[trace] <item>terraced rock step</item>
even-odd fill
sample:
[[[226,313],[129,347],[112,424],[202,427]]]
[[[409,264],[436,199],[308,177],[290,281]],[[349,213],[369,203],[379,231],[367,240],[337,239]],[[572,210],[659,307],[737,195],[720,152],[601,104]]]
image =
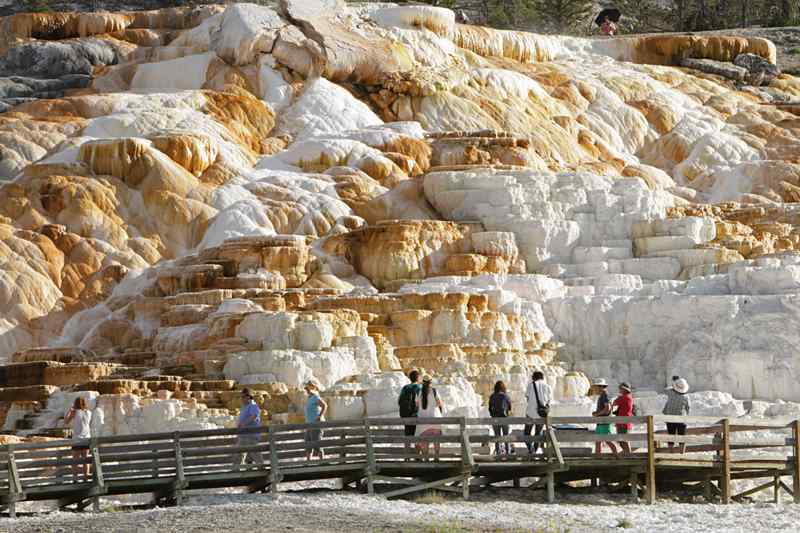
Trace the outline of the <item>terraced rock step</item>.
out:
[[[412,366],[432,374],[448,415],[479,417],[496,380],[504,380],[517,407],[534,369],[542,370],[554,393],[554,414],[589,414],[589,377],[632,381],[638,388],[661,390],[673,373],[687,377],[693,387],[773,400],[797,397],[800,272],[798,223],[800,127],[790,103],[800,92],[798,79],[775,72],[776,47],[766,39],[702,34],[589,39],[496,30],[458,23],[452,10],[428,5],[346,5],[338,0],[283,0],[274,6],[240,3],[137,12],[25,14],[0,19],[0,103],[0,156],[0,364],[0,407],[5,431],[39,435],[63,428],[63,415],[78,395],[86,398],[96,414],[96,435],[233,426],[241,388],[254,390],[265,422],[302,420],[307,381],[318,381],[333,419],[397,414],[396,395]],[[748,71],[741,84],[679,65],[735,61]],[[654,396],[646,407],[658,412],[663,396]]]

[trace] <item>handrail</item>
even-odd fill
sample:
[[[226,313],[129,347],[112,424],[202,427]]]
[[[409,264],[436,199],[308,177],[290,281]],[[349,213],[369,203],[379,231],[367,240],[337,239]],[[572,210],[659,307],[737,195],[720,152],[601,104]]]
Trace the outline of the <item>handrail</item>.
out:
[[[273,424],[250,428],[225,428],[206,430],[196,430],[98,437],[94,438],[97,445],[102,445],[164,440],[171,441],[176,438],[186,439],[219,436],[235,436],[254,433],[267,434],[271,431],[280,432],[298,432],[310,429],[363,428],[364,419],[295,424]],[[501,420],[504,425],[518,425],[527,424],[544,425],[548,423],[555,426],[562,424],[621,424],[625,423],[646,424],[649,416],[623,417],[588,417],[567,416],[542,418],[508,417]],[[434,424],[446,426],[458,426],[463,422],[468,426],[492,426],[498,424],[498,419],[489,417],[483,418],[465,418],[453,417],[431,418],[367,418],[371,427]],[[794,427],[794,421],[788,423],[765,420],[744,420],[714,417],[651,415],[655,423],[673,422],[690,424],[705,423],[713,426],[722,424],[723,420],[731,420],[732,432],[736,426],[745,427],[784,429]],[[15,444],[15,450],[45,449],[77,445],[90,445],[90,439],[79,440],[61,439],[44,442]]]
[[[732,449],[792,447],[792,455],[782,453],[780,461],[795,474],[795,488],[800,488],[800,419],[789,425],[708,417],[700,418],[713,425],[696,428],[696,434],[670,435],[655,432],[656,422],[681,420],[692,423],[701,417],[631,417],[468,418],[464,417],[425,418],[371,418],[303,424],[274,424],[255,428],[178,431],[174,432],[8,445],[0,448],[0,472],[8,481],[7,493],[0,495],[0,504],[6,504],[13,515],[14,502],[45,495],[65,492],[64,479],[52,475],[52,470],[85,463],[86,459],[71,459],[67,447],[84,443],[89,444],[94,482],[90,494],[95,498],[107,490],[134,490],[131,485],[145,481],[158,484],[162,495],[180,503],[183,489],[196,487],[204,479],[226,477],[226,483],[241,482],[227,456],[240,453],[269,454],[268,463],[258,463],[247,479],[260,479],[254,486],[256,490],[267,487],[274,493],[284,478],[301,475],[329,475],[340,471],[367,480],[367,492],[374,492],[374,480],[388,480],[382,469],[397,469],[418,455],[408,445],[424,442],[441,445],[441,459],[451,476],[453,466],[461,464],[461,475],[448,478],[453,485],[444,488],[442,479],[430,486],[443,490],[462,491],[467,498],[473,474],[479,476],[492,444],[544,444],[546,454],[530,458],[537,469],[546,473],[549,502],[554,498],[555,471],[570,469],[571,455],[563,453],[571,443],[589,444],[604,441],[627,442],[639,450],[628,457],[645,467],[648,502],[655,502],[655,477],[658,464],[677,466],[681,457],[657,452],[660,443],[680,444],[690,452],[717,452],[717,458],[704,459],[721,480],[723,503],[731,499],[730,484],[731,470],[755,461],[739,461],[731,455]],[[585,428],[559,428],[559,424],[635,423],[646,422],[645,430],[615,435],[598,434]],[[731,437],[738,428],[792,428],[792,435],[740,443]],[[524,435],[519,432],[502,436],[489,431],[492,426],[540,423],[545,427],[540,435]],[[439,425],[444,429],[441,436],[404,435],[403,425]],[[330,452],[325,460],[305,461],[306,451],[320,447]],[[321,429],[323,434],[315,440],[308,440],[306,429]],[[256,435],[255,439],[232,439],[240,435]],[[78,485],[75,489],[78,498],[84,489]],[[394,495],[408,492],[404,490],[387,493]]]

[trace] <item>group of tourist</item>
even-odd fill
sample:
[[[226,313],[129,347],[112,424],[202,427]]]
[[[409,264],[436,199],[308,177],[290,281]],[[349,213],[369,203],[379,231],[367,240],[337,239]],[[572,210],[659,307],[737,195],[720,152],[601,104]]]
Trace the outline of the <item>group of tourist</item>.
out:
[[[241,392],[241,406],[237,424],[237,428],[245,431],[239,433],[237,444],[241,447],[255,447],[261,442],[261,432],[257,430],[261,425],[261,411],[249,389],[244,387]],[[328,408],[327,403],[321,398],[319,387],[313,380],[305,383],[304,388],[306,395],[306,400],[304,408],[304,421],[309,424],[323,422]],[[305,430],[304,437],[306,444],[306,460],[310,460],[315,456],[323,460],[325,455],[320,443],[323,437],[323,432],[321,428],[310,428]],[[260,451],[255,449],[236,454],[234,460],[234,468],[238,470],[244,464],[254,464],[258,467],[263,464],[263,458]]]
[[[421,376],[418,370],[412,370],[409,374],[410,383],[402,387],[398,400],[400,416],[406,419],[411,418],[430,419],[442,416],[443,404],[431,382],[431,377],[427,375]],[[611,401],[608,392],[608,384],[605,379],[599,379],[592,383],[598,397],[593,417],[629,417],[638,416],[631,385],[622,381],[618,386],[618,395]],[[552,391],[541,371],[534,371],[525,393],[525,417],[529,419],[541,419],[549,416]],[[689,414],[689,402],[687,396],[689,386],[686,380],[678,376],[673,376],[672,385],[667,390],[667,402],[662,412],[666,415],[684,416]],[[490,416],[496,419],[509,418],[512,411],[512,402],[504,382],[497,381],[488,403]],[[442,434],[441,427],[432,423],[416,424],[406,422],[404,436],[434,437]],[[608,423],[596,423],[595,433],[599,435],[611,435],[613,426],[617,434],[627,434],[632,428],[632,422],[612,422],[610,418]],[[600,454],[605,443],[614,455],[631,453],[630,443],[623,441],[619,442],[620,450],[612,440],[595,442],[595,454]],[[493,452],[498,456],[515,454],[514,446],[507,440],[497,440]],[[493,426],[494,437],[507,437],[510,433],[510,426],[498,420]],[[527,437],[538,436],[542,433],[543,424],[524,424],[523,434]],[[667,422],[668,434],[686,435],[686,424]],[[423,439],[416,444],[416,452],[425,459],[429,458],[429,443]],[[540,442],[530,438],[526,443],[528,454],[532,456],[538,453],[542,446]],[[435,461],[439,455],[439,442],[434,442]],[[406,442],[405,448],[408,455],[412,445]],[[685,449],[685,444],[679,444],[681,454]],[[675,443],[668,443],[671,450]]]
[[[635,405],[631,387],[626,381],[619,384],[619,395],[611,402],[607,391],[608,385],[605,379],[600,379],[593,383],[594,387],[599,389],[596,409],[591,415],[595,417],[609,417],[613,415],[624,417],[635,416]],[[606,444],[616,457],[619,453],[613,441],[598,441],[595,445],[596,455],[602,453],[602,443]],[[597,423],[594,431],[600,435],[607,435],[612,433],[610,423]],[[616,423],[616,434],[627,434],[633,425],[629,423]],[[630,453],[630,443],[624,441],[619,444],[624,453]]]
[[[421,375],[418,370],[412,370],[408,376],[411,382],[403,387],[398,398],[399,413],[402,418],[432,419],[441,417],[445,406],[432,384],[432,378],[428,375]],[[535,371],[532,375],[532,379],[526,390],[526,417],[536,419],[548,416],[552,397],[551,387],[545,382],[543,372]],[[489,400],[489,410],[492,418],[504,418],[510,416],[512,408],[511,400],[507,392],[507,385],[502,381],[497,381],[494,387],[494,391]],[[405,436],[434,437],[442,435],[441,425],[427,422],[422,424],[405,423]],[[416,452],[425,460],[429,460],[429,442],[422,438],[416,445]],[[543,424],[525,424],[523,432],[525,436],[541,435]],[[495,451],[497,455],[515,453],[509,442],[495,442]],[[493,426],[494,435],[500,437],[509,435],[510,425],[499,423]],[[526,442],[528,454],[535,455],[541,447],[540,442]],[[434,440],[434,461],[439,460],[440,443]],[[406,454],[410,453],[411,443],[405,443]]]
[[[398,399],[399,413],[403,419],[424,419],[423,423],[411,423],[407,420],[403,430],[406,437],[422,437],[411,452],[411,443],[405,443],[406,455],[420,455],[425,461],[430,459],[430,442],[426,439],[443,435],[441,425],[432,420],[443,416],[444,404],[432,382],[431,376],[412,369],[408,376],[411,382],[401,389]],[[596,410],[591,414],[595,417],[609,417],[609,423],[596,423],[595,433],[599,435],[611,435],[613,424],[617,434],[627,434],[633,425],[628,422],[612,423],[610,416],[629,417],[637,415],[631,386],[626,381],[619,384],[617,397],[612,402],[608,393],[608,384],[604,378],[593,382],[597,397]],[[233,462],[236,470],[246,463],[263,466],[263,456],[255,447],[261,442],[261,411],[249,389],[245,388],[240,392],[241,406],[236,426],[240,431],[237,441],[238,446],[255,448],[236,455]],[[89,448],[87,442],[91,437],[92,412],[88,408],[86,398],[77,397],[64,417],[65,423],[71,424],[74,442],[72,449],[74,459],[83,459],[83,464],[72,464],[74,480],[78,481],[80,473],[87,481],[89,474],[88,456]],[[525,418],[539,420],[549,417],[552,392],[541,371],[534,371],[525,393]],[[512,416],[512,403],[505,382],[497,381],[488,403],[490,416],[499,420],[492,426],[495,437],[508,437],[511,427],[500,420]],[[667,391],[667,402],[662,412],[666,415],[687,416],[690,408],[687,396],[689,385],[685,379],[673,375],[671,387]],[[319,387],[313,380],[304,384],[305,395],[304,418],[306,423],[312,424],[324,421],[329,405],[321,398]],[[304,438],[307,444],[306,459],[310,460],[316,456],[321,460],[326,457],[321,446],[323,429],[311,427],[305,431]],[[496,456],[515,454],[514,446],[508,440],[498,440],[494,449]],[[542,434],[543,424],[530,423],[524,425],[523,434],[527,437]],[[673,435],[686,435],[686,424],[667,422],[667,432]],[[615,456],[620,455],[616,444],[612,440],[596,442],[595,453],[601,455],[603,444],[607,445]],[[526,443],[528,454],[535,455],[542,447],[540,442],[530,439]],[[440,442],[433,438],[434,461],[439,461]],[[631,453],[629,442],[619,442],[622,453]],[[686,446],[682,442],[679,446],[682,454]],[[671,450],[675,443],[668,443]]]
[[[598,379],[593,384],[599,391],[596,408],[592,415],[596,417],[625,416],[636,416],[637,414],[631,387],[626,381],[619,384],[619,394],[612,403],[609,398],[607,390],[609,384],[603,379]],[[688,382],[679,376],[673,376],[671,386],[667,390],[667,402],[662,411],[663,415],[680,416],[685,416],[689,414],[689,402],[687,396],[689,389]],[[674,435],[686,435],[686,423],[666,423],[668,433]],[[597,441],[595,449],[596,455],[602,453],[602,444],[606,444],[616,457],[619,453],[613,441]],[[612,423],[601,423],[596,425],[595,432],[599,435],[610,435]],[[616,434],[627,434],[632,427],[632,423],[615,423]],[[630,443],[622,441],[620,445],[622,453],[630,453]],[[685,449],[685,443],[681,443],[679,447],[682,454]],[[670,450],[674,448],[675,443],[669,441],[668,446]]]
[[[441,418],[444,410],[444,405],[436,390],[432,385],[432,379],[430,375],[421,375],[419,371],[413,369],[409,374],[410,383],[402,388],[398,399],[399,413],[402,418],[417,418],[426,419]],[[425,424],[405,424],[404,429],[404,436],[434,437],[442,435],[441,426],[433,423]],[[422,440],[415,447],[417,452],[426,460],[430,459],[430,441]],[[440,451],[440,442],[434,441],[434,460],[438,462]],[[410,451],[411,447],[409,443],[405,443],[406,454]]]

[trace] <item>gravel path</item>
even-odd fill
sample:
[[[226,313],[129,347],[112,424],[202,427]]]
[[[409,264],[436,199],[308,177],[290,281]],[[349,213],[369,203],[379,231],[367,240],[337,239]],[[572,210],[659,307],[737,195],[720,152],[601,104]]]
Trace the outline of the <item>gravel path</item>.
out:
[[[244,495],[202,496],[193,498],[184,507],[130,512],[106,512],[95,514],[52,513],[34,517],[23,517],[14,522],[0,518],[0,531],[27,532],[89,532],[188,531],[230,533],[237,532],[270,531],[302,532],[383,531],[461,532],[534,531],[538,533],[565,532],[605,532],[625,530],[633,532],[674,531],[712,532],[796,531],[800,518],[800,505],[749,504],[729,506],[662,502],[655,506],[623,504],[624,499],[598,494],[571,498],[570,503],[551,505],[530,502],[532,493],[504,491],[469,502],[452,499],[430,503],[407,501],[391,501],[357,494],[336,492],[284,494],[275,499],[265,495]]]

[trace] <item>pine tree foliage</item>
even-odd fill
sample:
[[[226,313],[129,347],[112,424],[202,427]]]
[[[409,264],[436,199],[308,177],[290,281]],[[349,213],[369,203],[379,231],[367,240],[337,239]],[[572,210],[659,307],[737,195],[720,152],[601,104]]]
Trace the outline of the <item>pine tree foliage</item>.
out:
[[[585,33],[591,26],[594,12],[596,11],[595,4],[592,0],[534,0],[533,6],[538,17],[539,30],[550,33],[568,34]]]
[[[621,33],[663,32],[667,31],[688,32],[754,26],[790,26],[800,24],[800,0],[605,0],[598,2],[591,0],[417,0],[430,4],[457,9],[465,5],[479,14],[477,22],[491,26],[536,32],[571,34],[579,35],[598,32],[592,22],[601,7],[617,7],[622,12]]]
[[[800,0],[670,0],[666,2],[658,0],[616,0],[615,5],[622,11],[625,29],[636,32],[655,31],[699,31],[754,26],[788,26],[800,23]]]

